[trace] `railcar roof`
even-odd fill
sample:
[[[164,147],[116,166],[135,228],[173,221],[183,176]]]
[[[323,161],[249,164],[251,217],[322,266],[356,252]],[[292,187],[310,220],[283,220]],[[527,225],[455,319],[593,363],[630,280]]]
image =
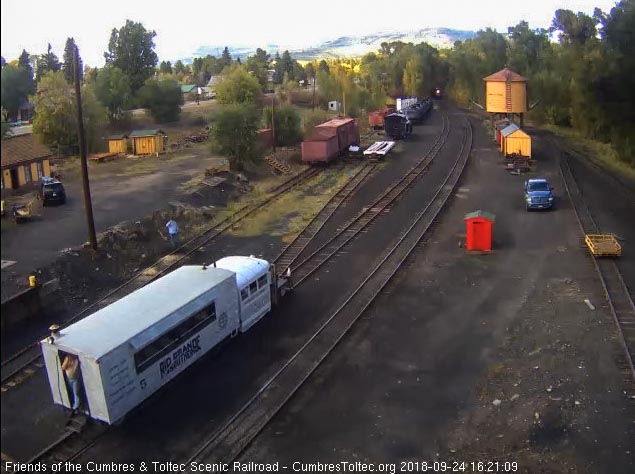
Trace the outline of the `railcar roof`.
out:
[[[264,274],[266,274],[269,268],[269,263],[265,260],[249,256],[231,256],[229,257],[224,257],[216,262],[216,267],[230,270],[236,274],[237,284],[239,288],[243,288],[247,284],[253,281]]]
[[[183,266],[169,274],[139,289],[104,308],[62,330],[54,343],[63,349],[96,358],[101,357],[128,341],[135,347],[141,347],[155,339],[162,333],[175,326],[190,313],[177,311],[224,281],[234,278],[234,273],[226,269],[209,267],[205,270],[200,266]]]

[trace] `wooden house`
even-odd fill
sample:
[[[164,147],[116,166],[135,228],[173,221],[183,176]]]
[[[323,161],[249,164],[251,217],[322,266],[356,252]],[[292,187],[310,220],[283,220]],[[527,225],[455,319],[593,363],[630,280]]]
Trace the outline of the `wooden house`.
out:
[[[53,155],[50,149],[39,142],[34,135],[29,133],[6,138],[1,141],[2,190],[9,189],[16,189],[27,184],[38,182],[42,176],[50,176],[50,160]]]

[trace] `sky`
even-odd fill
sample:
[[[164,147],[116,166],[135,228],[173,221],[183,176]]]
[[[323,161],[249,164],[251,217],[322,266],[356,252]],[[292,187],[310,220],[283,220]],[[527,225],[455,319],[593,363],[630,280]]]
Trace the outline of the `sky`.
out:
[[[387,31],[398,31],[440,27],[478,31],[490,26],[501,32],[523,20],[527,21],[531,28],[549,27],[555,10],[562,8],[591,14],[596,6],[607,12],[616,4],[615,0],[446,0],[438,2],[419,0],[355,0],[333,1],[271,0],[257,2],[252,0],[196,2],[183,3],[163,0],[109,0],[105,3],[86,0],[1,0],[0,5],[0,47],[2,56],[8,61],[17,59],[24,48],[31,54],[44,54],[49,43],[61,61],[67,37],[74,37],[85,65],[101,67],[112,29],[122,27],[128,19],[142,23],[145,28],[156,32],[155,49],[161,61],[190,57],[198,47],[223,45],[265,47],[274,43],[287,49],[297,49],[340,37]],[[391,5],[399,6],[392,11]]]

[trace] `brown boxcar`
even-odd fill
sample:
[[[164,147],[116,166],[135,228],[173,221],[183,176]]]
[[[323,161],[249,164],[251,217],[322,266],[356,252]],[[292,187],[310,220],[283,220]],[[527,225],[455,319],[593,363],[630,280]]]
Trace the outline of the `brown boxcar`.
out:
[[[354,119],[346,118],[336,118],[315,127],[311,133],[302,144],[302,160],[306,162],[328,162],[335,158],[337,155],[346,151],[350,145],[359,143],[359,130]]]

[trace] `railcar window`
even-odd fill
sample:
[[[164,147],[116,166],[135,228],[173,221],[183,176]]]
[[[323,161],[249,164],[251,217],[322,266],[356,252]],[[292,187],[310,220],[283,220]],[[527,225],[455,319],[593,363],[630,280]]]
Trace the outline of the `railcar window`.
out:
[[[258,284],[259,288],[262,288],[267,286],[267,277],[265,274],[258,279]]]
[[[217,319],[215,304],[213,301],[212,303],[186,319],[176,326],[164,334],[159,338],[135,353],[134,357],[136,369],[138,373],[143,371],[174,349],[184,340],[213,322]]]
[[[244,300],[248,298],[249,294],[247,288],[242,288],[240,294],[241,292],[241,299]]]
[[[258,288],[257,283],[255,280],[254,282],[250,283],[249,287],[251,295],[252,294],[256,292]]]

